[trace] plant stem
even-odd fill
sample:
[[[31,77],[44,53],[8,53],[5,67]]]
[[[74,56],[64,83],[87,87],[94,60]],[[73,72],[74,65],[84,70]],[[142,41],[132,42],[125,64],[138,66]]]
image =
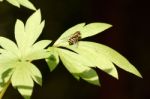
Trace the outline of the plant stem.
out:
[[[4,87],[0,93],[0,99],[2,99],[2,98],[4,95],[7,89],[11,82],[11,80],[9,80]]]

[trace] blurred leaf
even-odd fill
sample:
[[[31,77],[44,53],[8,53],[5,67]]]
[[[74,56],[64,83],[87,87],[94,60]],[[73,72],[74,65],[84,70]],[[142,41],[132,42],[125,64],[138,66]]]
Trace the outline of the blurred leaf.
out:
[[[104,55],[106,57],[112,62],[122,69],[136,75],[136,76],[141,77],[142,77],[138,70],[123,56],[116,51],[109,47],[105,46],[105,45],[92,42],[88,42],[82,41],[81,43],[80,41],[80,46],[86,46],[93,49],[94,52],[100,53]]]
[[[29,17],[25,25],[25,27],[22,21],[18,20],[17,20],[15,28],[15,38],[17,43],[22,56],[21,57],[25,59],[23,60],[31,60],[29,61],[36,60],[46,58],[48,57],[48,53],[43,49],[51,43],[51,40],[42,40],[36,43],[35,42],[38,38],[42,32],[42,31],[44,27],[44,22],[45,24],[44,20],[41,24],[41,14],[40,10],[38,10]]]
[[[62,34],[54,44],[54,46],[59,47],[59,55],[62,61],[65,66],[72,74],[76,79],[79,79],[79,77],[83,77],[81,78],[90,82],[90,79],[96,78],[97,83],[94,84],[100,85],[98,83],[98,79],[97,75],[93,72],[92,74],[94,75],[93,78],[92,78],[88,78],[88,74],[90,76],[90,73],[89,73],[87,72],[88,70],[89,69],[90,72],[92,72],[88,67],[97,67],[110,75],[118,79],[118,74],[115,66],[113,65],[115,64],[119,67],[129,72],[134,74],[139,77],[143,77],[141,75],[135,67],[123,56],[116,51],[104,45],[92,42],[87,42],[79,41],[77,47],[74,47],[74,45],[69,45],[68,40],[71,38],[66,38],[70,36],[71,36],[78,31],[81,33],[81,39],[95,35],[98,33],[102,32],[107,29],[111,27],[112,25],[105,23],[91,23],[87,25],[84,24],[86,23],[82,23],[72,27]],[[79,74],[83,74],[87,76],[85,78]],[[66,39],[65,42],[63,42],[64,40],[62,39]],[[52,63],[54,63],[53,60]],[[62,48],[63,46],[63,50]]]
[[[43,59],[49,57],[50,52],[46,51],[48,50],[43,49],[48,46],[51,42],[51,40],[42,40],[36,43],[31,47],[29,51],[31,53],[28,53],[26,60],[34,60]]]
[[[80,74],[80,77],[84,80],[92,84],[100,86],[99,78],[97,74],[93,69],[89,69],[89,70],[84,72]]]
[[[28,0],[7,0],[8,2],[15,6],[20,8],[20,4],[21,5],[32,10],[36,10],[36,9],[32,3]],[[0,0],[2,1],[4,0]]]
[[[0,37],[0,46],[6,50],[11,52],[16,55],[18,54],[17,51],[18,53],[18,48],[16,44],[12,41],[4,37]]]
[[[107,57],[100,52],[96,52],[92,47],[89,47],[89,44],[91,43],[87,43],[87,47],[85,43],[83,46],[81,41],[78,45],[78,48],[77,48],[70,46],[66,47],[76,52],[84,58],[88,60],[92,63],[92,66],[90,67],[97,67],[110,75],[118,79],[118,74],[116,69],[112,62],[107,58],[109,57]]]
[[[31,77],[30,70],[27,69],[31,69],[26,67],[29,65],[29,64],[25,62],[17,62],[15,65],[16,68],[15,69],[13,74],[11,78],[11,80],[13,87],[17,88],[21,95],[26,99],[30,99],[30,97],[32,93],[34,84],[32,79]]]
[[[111,27],[112,25],[105,23],[97,23],[99,22],[95,23],[97,22],[88,24],[85,26],[84,27],[81,31],[80,29],[81,35],[81,37],[84,38],[92,36],[102,32],[107,29]]]
[[[14,67],[4,66],[0,66],[0,92],[1,92],[7,83],[10,78],[12,73],[12,68]]]
[[[47,58],[49,57],[49,52],[46,51],[48,50],[45,50],[41,49],[43,50],[32,51],[31,49],[30,53],[26,56],[25,60],[29,60],[27,61],[33,60],[31,61],[36,60]]]
[[[8,2],[15,6],[20,8],[20,5],[18,1],[16,0],[7,0]]]
[[[88,37],[95,35],[102,32],[107,29],[111,27],[112,25],[105,23],[100,23],[96,22],[98,23],[94,22],[96,23],[92,23],[85,25],[85,23],[78,24],[72,27],[63,33],[54,44],[56,46],[61,46],[62,44],[60,43],[64,43],[63,40],[65,38],[70,36],[76,32],[79,31],[81,33],[81,37],[82,39]]]
[[[46,61],[51,71],[53,71],[57,66],[59,62],[59,58],[57,50],[57,48],[53,47],[49,47],[48,49],[49,53],[49,57],[45,59],[47,60]]]
[[[70,28],[66,31],[58,38],[54,44],[54,45],[58,45],[59,43],[63,42],[63,39],[70,36],[71,35],[77,31],[80,31],[85,25],[85,23],[81,23],[79,24],[78,24]]]
[[[4,52],[0,54],[0,64],[3,65],[8,65],[6,64],[12,63],[19,60],[19,58],[17,56],[10,52],[6,50],[4,50]]]
[[[33,86],[34,86],[33,80],[39,84],[42,85],[42,76],[40,72],[32,63],[26,62],[15,62],[17,63],[13,64],[15,66],[14,73],[13,72],[11,80],[13,87],[14,87],[18,89],[18,90],[25,99],[29,99],[29,98],[31,95],[33,90]]]
[[[41,12],[42,11],[38,10],[31,16],[30,16],[26,23],[25,27],[26,35],[28,38],[27,37],[27,42],[26,42],[28,45],[29,47],[31,45],[37,40],[41,33],[45,25],[45,21],[42,21],[41,23]]]
[[[42,40],[37,42],[32,46],[32,50],[41,50],[48,46],[51,42],[51,40]]]
[[[17,44],[19,48],[23,48],[21,47],[24,46],[24,42],[27,40],[25,40],[26,36],[26,33],[24,28],[25,28],[24,24],[21,20],[17,19],[15,26],[15,37]]]
[[[60,57],[63,63],[70,73],[72,73],[75,78],[78,79],[80,79],[77,77],[80,77],[86,81],[93,84],[98,85],[100,85],[99,82],[98,76],[95,71],[90,68],[91,62],[90,64],[89,60],[87,60],[78,54],[75,53],[64,49],[58,49]]]
[[[90,61],[85,59],[81,56],[80,55],[70,51],[64,49],[60,49],[59,47],[58,52],[59,50],[59,55],[62,61],[65,66],[70,72],[74,74],[78,74],[88,70],[91,68],[89,68],[91,65]]]
[[[48,57],[49,56],[49,52],[44,48],[47,47],[51,42],[51,40],[42,40],[38,42],[35,43],[36,39],[37,40],[41,33],[44,26],[44,20],[41,24],[41,14],[40,10],[38,10],[32,15],[31,15],[24,26],[23,22],[21,20],[17,20],[15,27],[15,37],[17,44],[16,44],[12,41],[6,38],[2,37],[0,37],[0,46],[3,48],[0,48],[0,65],[2,65],[2,67],[0,69],[0,82],[2,82],[0,85],[1,90],[4,90],[7,81],[10,79],[13,86],[16,87],[21,94],[25,99],[30,99],[33,89],[33,84],[34,86],[33,80],[40,85],[42,85],[42,76],[38,68],[31,63],[31,61],[40,59],[44,59]],[[10,75],[8,71],[11,69],[12,69],[12,73]],[[2,98],[3,94],[0,94],[1,96]]]
[[[25,25],[25,28],[23,22],[19,20],[17,20],[15,28],[15,38],[20,49],[25,50],[26,47],[26,49],[28,48],[32,45],[33,45],[40,35],[44,27],[44,22],[45,24],[44,20],[41,24],[41,14],[40,10],[38,10],[29,17]],[[46,42],[48,44],[45,40],[44,43]]]
[[[78,25],[72,27],[62,34],[54,44],[54,46],[59,47],[60,47],[58,51],[60,58],[65,66],[72,74],[76,79],[79,79],[80,77],[85,80],[94,84],[99,85],[98,77],[96,73],[89,67],[97,67],[110,75],[118,79],[118,74],[115,66],[113,65],[115,64],[119,67],[123,69],[140,77],[142,77],[141,75],[135,67],[130,63],[129,63],[127,59],[114,50],[101,44],[99,44],[91,42],[85,42],[79,41],[77,47],[74,47],[74,45],[69,45],[68,41],[72,35],[78,31],[81,33],[81,39],[95,35],[111,27],[112,25],[105,23],[91,23],[87,25],[84,24],[86,23],[82,23],[80,24],[76,24]],[[55,64],[54,60],[50,63]],[[65,41],[64,43],[64,39],[66,39]],[[85,77],[82,75],[86,75]],[[95,81],[93,80],[95,77]],[[64,47],[63,49],[61,48]]]
[[[15,27],[15,37],[17,44],[17,46],[15,43],[8,39],[3,37],[0,37],[0,44],[4,49],[5,50],[1,49],[1,53],[2,51],[4,55],[9,53],[12,52],[12,54],[18,58],[18,60],[30,61],[34,60],[48,57],[48,53],[47,52],[44,48],[50,44],[51,42],[51,40],[42,40],[36,43],[35,42],[38,38],[42,32],[42,30],[44,26],[44,20],[41,24],[41,14],[40,10],[38,10],[32,15],[31,15],[24,26],[23,22],[19,20],[17,20]]]
[[[23,63],[25,67],[26,65],[25,69],[26,68],[28,72],[31,76],[34,81],[40,85],[42,85],[42,75],[38,68],[34,65],[33,64],[28,62],[25,62]]]

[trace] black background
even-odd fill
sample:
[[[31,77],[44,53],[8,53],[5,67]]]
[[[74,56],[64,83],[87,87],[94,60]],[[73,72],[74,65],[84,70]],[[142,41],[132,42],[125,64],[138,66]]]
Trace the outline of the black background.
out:
[[[71,75],[64,67],[61,62],[59,65],[54,71],[50,73],[46,64],[43,60],[36,62],[34,62],[42,72],[43,78],[43,86],[41,87],[35,84],[34,92],[31,99],[150,99],[150,77],[149,79],[150,71],[150,65],[149,61],[150,49],[149,39],[150,29],[150,8],[148,0],[100,0],[31,0],[37,8],[41,8],[42,16],[46,21],[46,24],[43,33],[39,39],[48,39],[55,40],[67,29],[76,24],[83,22],[91,23],[92,22],[104,22],[112,24],[113,26],[112,28],[107,30],[102,33],[92,37],[85,39],[87,40],[105,44],[113,48],[122,54],[129,59],[132,64],[140,71],[143,76],[143,80],[133,75],[118,68],[119,76],[119,81],[109,76],[100,70],[97,71],[99,75],[102,87],[98,87],[87,83],[83,81],[76,81]],[[23,7],[19,9],[4,1],[4,3],[0,3],[0,35],[14,40],[14,26],[16,19],[20,19],[25,22],[28,17],[34,12]],[[2,99],[23,99],[17,91],[10,86]]]

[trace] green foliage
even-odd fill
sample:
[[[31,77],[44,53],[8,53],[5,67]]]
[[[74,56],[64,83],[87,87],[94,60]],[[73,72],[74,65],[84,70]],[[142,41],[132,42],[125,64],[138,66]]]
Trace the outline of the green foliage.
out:
[[[89,67],[90,62],[87,61],[90,61],[86,59],[81,56],[80,55],[67,50],[62,49],[58,49],[59,54],[62,61],[65,66],[69,71],[71,73],[77,78],[78,76],[78,78],[80,77],[88,82],[96,85],[100,85],[97,73],[92,69]]]
[[[32,93],[33,88],[34,84],[33,80],[34,81],[40,85],[42,85],[42,76],[40,72],[36,66],[31,63],[34,60],[43,59],[48,57],[49,56],[49,52],[45,49],[44,48],[49,45],[51,41],[49,40],[42,40],[35,43],[36,39],[37,40],[41,33],[44,26],[44,21],[41,22],[41,15],[40,10],[37,10],[32,16],[31,15],[24,26],[23,22],[21,20],[17,20],[15,27],[15,37],[17,44],[16,44],[12,41],[4,37],[0,37],[0,44],[2,48],[1,50],[0,48],[0,65],[1,63],[0,69],[1,67],[0,76],[0,82],[1,90],[2,92],[3,88],[8,81],[11,80],[12,85],[16,88],[25,99],[29,99]]]
[[[64,38],[65,38],[72,35],[74,33],[78,31],[80,31],[82,35],[82,38],[84,38],[92,36],[102,32],[103,31],[111,27],[112,25],[104,23],[93,23],[86,25],[84,24],[86,23],[82,23],[78,24],[72,27],[63,33],[58,39],[55,43],[54,45],[60,46],[63,44],[61,43],[66,43],[66,42],[62,42]],[[60,45],[57,45],[58,44]]]
[[[57,65],[59,61],[58,55],[59,56],[65,66],[68,70],[75,78],[79,79],[81,78],[88,82],[89,82],[96,85],[100,85],[99,81],[98,76],[94,70],[92,69],[96,67],[102,70],[108,74],[118,79],[118,73],[115,66],[113,65],[115,64],[119,67],[139,77],[143,77],[141,75],[135,67],[123,56],[116,51],[104,45],[92,42],[84,41],[80,41],[76,42],[77,46],[76,47],[73,45],[69,45],[69,43],[68,41],[74,33],[78,31],[81,33],[81,39],[92,36],[96,34],[100,33],[105,30],[111,27],[111,25],[110,24],[102,23],[93,23],[85,25],[85,23],[81,23],[69,29],[60,36],[58,40],[54,43],[53,47],[50,47],[49,50],[50,52],[50,49],[53,49],[51,56],[53,56],[53,59],[48,58],[46,60],[49,65],[50,69],[52,68],[54,69],[52,64],[57,63],[54,67],[56,68]]]
[[[4,94],[10,83],[12,83],[12,86],[17,89],[22,96],[26,99],[30,99],[34,86],[34,82],[42,86],[42,77],[41,73],[37,67],[31,62],[34,60],[45,59],[49,67],[50,71],[53,71],[58,65],[61,60],[64,65],[71,74],[78,80],[82,79],[92,84],[100,86],[100,82],[99,77],[97,73],[93,68],[98,68],[115,78],[118,79],[118,73],[116,68],[114,64],[120,68],[137,76],[142,77],[138,70],[123,56],[116,51],[109,47],[104,45],[93,42],[85,41],[81,41],[81,39],[95,35],[102,32],[107,29],[111,27],[112,25],[106,23],[102,23],[98,22],[92,23],[86,25],[85,23],[78,24],[72,27],[63,33],[56,41],[53,46],[49,46],[46,50],[45,48],[51,43],[51,40],[43,40],[36,42],[43,30],[45,24],[45,20],[41,22],[41,14],[40,10],[37,10],[29,0],[6,0],[15,6],[20,7],[20,5],[37,11],[30,16],[25,25],[21,20],[17,19],[15,26],[15,37],[16,43],[4,37],[0,37],[0,47],[1,45],[0,52],[0,99],[2,98]],[[70,40],[74,42],[70,44]],[[80,34],[74,34],[78,32]]]
[[[56,47],[49,47],[48,50],[50,52],[49,56],[46,60],[47,63],[51,71],[53,71],[55,69],[59,62],[59,58],[58,54],[57,49],[54,48]]]
[[[36,10],[36,9],[32,3],[28,0],[6,0],[6,1],[15,6],[20,8],[20,4],[21,5],[32,10]],[[1,3],[3,0],[0,0]]]

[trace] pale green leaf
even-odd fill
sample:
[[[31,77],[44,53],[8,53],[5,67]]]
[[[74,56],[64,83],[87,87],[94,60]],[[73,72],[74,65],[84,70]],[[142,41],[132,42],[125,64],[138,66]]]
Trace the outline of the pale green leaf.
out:
[[[0,49],[0,54],[1,54],[5,52],[7,51],[1,48]]]
[[[102,32],[107,29],[111,27],[112,25],[105,23],[100,23],[96,22],[98,23],[94,22],[96,23],[92,23],[85,25],[85,23],[82,23],[74,26],[63,33],[54,44],[54,46],[61,46],[64,42],[65,44],[68,38],[69,37],[75,33],[75,32],[79,31],[81,34],[81,38],[84,38],[92,36]]]
[[[41,14],[40,10],[37,10],[34,14],[29,17],[25,25],[25,28],[23,22],[19,20],[17,20],[15,28],[15,36],[21,55],[19,55],[21,59],[22,60],[26,60],[30,61],[39,59],[46,58],[48,57],[48,53],[43,49],[51,43],[51,41],[49,40],[42,40],[36,43],[34,42],[37,40],[41,33],[44,26],[44,20],[41,24]]]
[[[12,66],[13,68],[13,73],[8,76],[7,77],[8,72],[6,67],[6,71],[4,67],[1,67],[5,70],[0,71],[0,83],[2,82],[2,85],[0,84],[0,88],[3,88],[3,85],[5,85],[5,82],[8,81],[8,77],[10,78],[11,76],[11,81],[13,86],[18,89],[18,90],[25,99],[30,99],[33,89],[33,84],[34,86],[33,80],[37,83],[41,85],[42,85],[42,76],[39,70],[34,65],[30,63],[31,61],[39,59],[43,59],[49,57],[49,52],[45,49],[44,48],[48,46],[51,42],[50,40],[42,40],[36,43],[34,42],[37,40],[41,33],[44,26],[44,20],[41,24],[41,15],[40,10],[38,10],[29,18],[25,26],[24,25],[22,21],[18,20],[17,21],[15,27],[15,37],[17,44],[17,45],[12,41],[6,38],[2,37],[0,37],[0,46],[3,48],[0,48],[0,65],[10,67]],[[4,73],[5,75],[5,76],[3,75]]]
[[[4,37],[0,37],[0,46],[6,50],[11,52],[15,55],[19,55],[18,54],[17,51],[18,53],[18,48],[16,44],[12,41]]]
[[[72,75],[76,80],[80,80],[80,76],[75,74],[72,74]]]
[[[83,46],[83,44],[79,42],[78,47],[79,48],[77,48],[70,46],[66,47],[68,48],[75,51],[76,52],[80,55],[84,57],[82,58],[85,58],[91,62],[92,64],[91,68],[92,67],[97,67],[110,75],[118,79],[118,74],[116,69],[112,62],[107,58],[109,57],[107,57],[100,52],[96,52],[92,47],[87,47],[90,45],[87,43],[89,45],[84,44]]]
[[[23,45],[24,47],[25,39],[26,37],[27,39],[26,33],[24,28],[24,24],[21,20],[17,20],[15,26],[15,38],[18,46],[20,49]]]
[[[36,30],[33,30],[33,27],[32,30],[28,29],[29,30],[25,30],[29,33],[33,33],[29,35],[32,37],[28,40],[31,40],[30,44],[31,43],[33,42],[34,43],[38,38],[40,36],[45,25],[45,21],[41,21],[43,22],[35,28],[34,29]],[[35,32],[35,33],[34,34],[34,32]],[[35,35],[32,35],[33,34]]]
[[[21,5],[32,10],[36,10],[36,9],[32,3],[28,0],[7,0],[8,2],[15,6],[20,8],[20,4]],[[1,1],[2,1],[3,0],[1,0]]]
[[[28,69],[26,68],[26,64],[21,62],[19,63],[20,62],[16,63],[16,68],[11,78],[11,80],[13,87],[17,88],[20,94],[26,99],[30,99],[30,97],[32,94],[34,84]]]
[[[98,77],[95,71],[90,68],[90,62],[87,62],[90,60],[86,60],[81,56],[80,55],[70,51],[63,49],[57,49],[59,50],[59,54],[62,61],[65,66],[68,70],[70,72],[71,72],[76,79],[80,79],[78,78],[80,77],[84,80],[88,82],[96,85],[100,85],[99,82]]]
[[[23,23],[22,22],[18,22],[17,20],[16,24],[16,28],[15,29],[17,33],[15,33],[16,37],[16,40],[20,42],[21,44],[20,48],[25,49],[23,48],[27,48],[29,47],[34,43],[41,33],[44,26],[44,23],[41,24],[41,14],[40,10],[38,10],[30,16],[27,21],[25,25],[25,27],[23,27]],[[20,34],[19,31],[20,27],[21,29]],[[21,40],[22,42],[19,41]]]
[[[18,61],[18,57],[11,52],[4,49],[0,49],[0,65],[2,65],[14,62],[14,61]]]
[[[50,71],[53,71],[57,66],[59,62],[59,56],[57,50],[57,48],[53,47],[49,47],[48,50],[50,53],[48,58],[46,58],[46,61],[49,67]]]
[[[124,70],[136,75],[136,76],[141,77],[142,77],[138,70],[123,56],[116,51],[109,47],[105,46],[105,45],[92,42],[80,42],[80,46],[87,46],[93,48],[93,51],[100,53],[101,53],[105,56],[111,61],[119,67]]]
[[[80,80],[80,78],[92,84],[100,86],[100,83],[99,78],[96,72],[97,71],[92,70],[94,69],[90,69],[87,71],[83,72],[79,74],[72,74],[74,77],[75,78],[78,80]]]
[[[26,37],[26,43],[25,44],[27,47],[33,45],[31,44],[35,44],[34,43],[40,35],[41,34],[45,24],[45,21],[41,22],[41,14],[40,10],[37,10],[34,14],[29,17],[26,23],[25,27],[25,31],[27,36],[26,35],[27,39]]]
[[[1,65],[0,68],[0,86],[1,84],[2,83],[6,83],[8,81],[5,81],[5,77],[7,77],[10,72],[11,72],[13,67],[9,66],[7,66]]]
[[[84,38],[92,36],[102,32],[107,29],[111,27],[112,25],[105,23],[104,23],[96,22],[98,23],[94,22],[96,23],[91,23],[84,26],[84,28],[80,30],[81,34],[81,38]]]
[[[25,65],[26,63],[26,69],[27,67],[28,71],[30,74],[33,80],[40,85],[42,85],[42,75],[38,68],[34,65],[31,63],[26,62]]]
[[[12,68],[14,67],[6,66],[2,66],[4,65],[0,66],[0,92],[1,92],[7,83],[10,78],[12,73]]]
[[[25,25],[25,28],[23,22],[19,20],[17,20],[15,27],[15,38],[19,47],[19,49],[20,49],[22,53],[28,53],[24,51],[31,47],[40,35],[44,26],[44,20],[41,24],[41,14],[40,10],[38,10],[29,17]]]
[[[80,74],[80,77],[84,80],[92,84],[100,86],[99,78],[95,70],[91,69],[88,71],[86,71]]]
[[[12,85],[17,88],[20,94],[26,99],[30,99],[31,94],[32,96],[33,86],[33,81],[31,77],[30,76],[30,75],[23,73],[25,72],[19,71],[21,72],[15,72],[12,76],[12,80],[11,78],[12,82]]]
[[[63,49],[58,49],[59,53],[59,55],[62,61],[65,66],[71,73],[75,74],[79,74],[89,70],[91,68],[88,68],[92,65],[91,64],[88,60],[85,59],[81,56],[80,55],[70,51]]]
[[[28,0],[17,0],[19,3],[20,4],[23,6],[32,10],[36,10],[36,9],[32,3]]]
[[[20,5],[18,1],[16,0],[7,0],[8,2],[15,6],[20,8]]]
[[[3,77],[4,75],[3,74],[8,71],[12,71],[10,70],[14,67],[12,66],[7,66],[1,65],[0,68],[0,79],[3,79],[2,75]],[[1,82],[1,81],[0,80],[0,82]]]
[[[49,57],[49,52],[46,50],[42,50],[32,51],[32,49],[28,55],[27,53],[27,57],[26,55],[25,60],[32,61],[33,60],[37,60],[47,58]]]
[[[12,63],[19,60],[18,57],[17,57],[13,54],[11,52],[5,51],[7,52],[3,52],[0,56],[0,63],[1,65],[5,65],[6,63],[6,65],[10,63]]]
[[[18,57],[11,52],[4,49],[0,49],[1,54],[0,55],[0,65],[3,65],[4,66],[15,62],[19,60]]]
[[[3,0],[0,0],[1,3]]]
[[[38,42],[33,45],[29,50],[29,52],[26,57],[26,60],[31,60],[29,61],[41,59],[49,57],[49,52],[45,49],[43,49],[51,43],[51,41],[49,40],[42,40]]]
[[[54,45],[58,45],[59,43],[63,42],[66,37],[68,37],[77,31],[80,31],[82,28],[83,30],[83,28],[85,25],[85,23],[82,23],[78,24],[72,27],[63,33],[54,44]]]
[[[32,50],[41,50],[48,46],[52,41],[50,40],[42,40],[37,42],[32,46]]]

